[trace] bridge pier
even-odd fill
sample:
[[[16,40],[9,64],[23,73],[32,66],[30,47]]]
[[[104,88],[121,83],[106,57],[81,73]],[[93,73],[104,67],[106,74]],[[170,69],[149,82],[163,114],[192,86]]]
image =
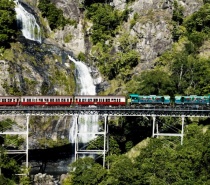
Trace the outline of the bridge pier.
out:
[[[181,145],[183,144],[184,130],[184,122],[185,116],[183,115],[181,115],[181,133],[160,133],[158,129],[159,128],[158,123],[158,121],[156,124],[156,115],[152,115],[152,123],[153,121],[152,126],[152,137],[156,137],[155,136],[158,138],[160,136],[171,136],[180,137],[181,139]]]
[[[84,133],[80,133],[78,127],[79,129],[79,115],[76,115],[76,120],[75,137],[75,161],[78,160],[79,156],[79,154],[101,154],[103,157],[103,166],[105,169],[105,165],[106,155],[109,149],[109,145],[108,128],[108,115],[106,114],[102,116],[104,116],[104,130],[101,132],[93,132],[89,133],[89,132]],[[79,147],[79,135],[82,134],[89,134],[102,135],[103,137],[103,150],[96,150],[98,149],[93,150],[81,149]]]
[[[26,117],[25,130],[23,131],[4,131],[0,132],[0,135],[21,135],[25,136],[25,146],[24,148],[26,149],[20,150],[22,149],[16,150],[6,150],[6,153],[9,154],[25,154],[26,156],[26,161],[25,165],[26,163],[26,168],[30,167],[29,166],[29,142],[28,138],[29,134],[29,118],[30,114],[27,114],[25,115]],[[28,175],[28,173],[24,174],[15,174],[18,175]]]

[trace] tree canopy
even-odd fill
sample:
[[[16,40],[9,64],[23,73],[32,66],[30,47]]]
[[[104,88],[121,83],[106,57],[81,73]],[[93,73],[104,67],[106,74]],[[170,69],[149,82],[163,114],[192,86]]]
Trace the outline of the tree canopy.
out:
[[[13,1],[5,0],[0,0],[0,47],[5,47],[9,45],[9,41],[10,41],[16,36],[17,28],[16,17],[15,8],[15,4]]]

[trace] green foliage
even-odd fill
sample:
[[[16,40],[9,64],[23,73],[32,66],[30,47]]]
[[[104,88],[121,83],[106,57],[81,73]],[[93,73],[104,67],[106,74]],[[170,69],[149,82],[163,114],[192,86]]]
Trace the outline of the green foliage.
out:
[[[15,9],[15,3],[12,1],[4,0],[0,0],[0,47],[4,47],[8,46],[9,42],[16,37],[17,30],[17,26],[15,12],[14,7]]]
[[[210,177],[210,143],[209,145],[210,130],[200,125],[193,123],[185,127],[184,145],[180,145],[180,140],[174,137],[172,138],[155,138],[149,139],[146,147],[142,147],[138,157],[132,160],[124,155],[111,155],[106,158],[106,164],[107,170],[102,168],[97,162],[96,164],[92,158],[84,158],[78,160],[70,166],[71,170],[68,177],[65,181],[66,184],[96,184],[105,185],[109,184],[118,185],[128,184],[137,185],[141,184],[146,185],[169,184],[173,185],[190,184],[208,184]]]
[[[92,158],[85,158],[81,159],[81,158],[75,162],[70,165],[71,170],[70,173],[71,177],[72,175],[71,182],[72,184],[76,185],[80,185],[84,184],[89,185],[98,185],[105,177],[107,173],[105,169],[103,169],[103,167],[97,163],[96,164]]]
[[[4,185],[16,185],[16,183],[12,180],[10,180],[10,179],[3,176],[3,174],[1,174],[0,177],[0,182],[2,185],[6,184]]]
[[[31,93],[27,95],[34,95],[35,90],[36,86],[38,83],[37,81],[27,78],[24,78],[24,82],[25,82],[26,89],[29,89]]]
[[[190,16],[185,20],[184,21],[183,25],[186,27],[187,33],[189,40],[193,42],[196,46],[200,47],[204,40],[208,37],[209,37],[210,26],[210,4],[207,3],[199,9],[200,10],[196,12]]]
[[[181,5],[180,6],[176,0],[174,2],[174,7],[173,11],[172,20],[179,24],[179,25],[182,24],[184,18],[184,14],[183,13],[184,9]]]
[[[210,78],[209,73],[210,64],[209,60],[201,59],[197,58],[193,55],[188,55],[185,50],[184,52],[180,52],[180,54],[175,57],[174,56],[174,61],[171,67],[172,74],[171,75],[172,79],[175,84],[177,90],[175,91],[179,94],[196,94],[201,95],[208,94],[210,91],[208,83]]]
[[[128,91],[131,93],[137,93],[147,95],[155,94],[160,95],[172,95],[174,91],[174,83],[171,79],[168,73],[157,69],[155,70],[143,71],[140,76],[140,77],[135,80],[135,85],[131,85],[130,82],[128,86]]]
[[[174,38],[179,39],[178,43],[175,43],[173,47],[170,51],[165,52],[160,58],[158,62],[158,68],[167,70],[170,75],[170,80],[174,83],[172,84],[173,88],[174,94],[195,94],[202,95],[210,93],[209,84],[209,61],[207,58],[203,59],[198,54],[200,51],[200,47],[203,45],[204,41],[209,40],[210,18],[210,4],[207,3],[203,6],[196,12],[182,21],[182,14],[176,13],[173,18],[175,22],[178,22],[174,28]]]
[[[126,11],[121,13],[120,12],[116,10],[111,6],[107,4],[97,3],[93,3],[95,4],[91,4],[90,7],[87,7],[87,11],[86,16],[88,19],[92,20],[93,24],[92,29],[92,36],[91,34],[92,41],[94,45],[98,43],[98,42],[105,43],[106,40],[109,40],[110,37],[115,35],[115,31],[117,27],[118,26],[119,26],[121,22],[127,18],[128,10],[124,10]]]
[[[6,119],[1,121],[0,122],[0,131],[3,132],[12,128],[13,125],[17,123],[9,118]]]
[[[73,80],[71,80],[75,77],[73,77],[73,73],[68,74],[66,71],[62,71],[62,70],[58,68],[53,68],[55,69],[50,72],[52,72],[52,76],[50,78],[51,82],[50,84],[44,83],[42,87],[43,89],[43,91],[42,92],[46,94],[53,84],[57,84],[55,85],[60,86],[60,89],[64,89],[65,93],[70,94],[74,93],[75,89],[75,84]],[[62,94],[62,90],[59,90],[61,91],[56,93],[58,93]],[[72,68],[73,68],[72,64],[71,67]]]
[[[118,141],[117,142],[116,137],[112,136],[110,136],[109,139],[109,154],[112,155],[119,155],[121,152]],[[104,148],[103,149],[104,145],[104,137],[97,137],[96,139],[91,141],[91,142],[88,143],[88,145],[87,149],[90,150],[103,150]]]
[[[22,145],[24,143],[25,139],[19,135],[6,135],[4,145],[8,147],[8,146],[17,148],[18,147]]]
[[[136,47],[137,42],[136,38],[134,38],[127,33],[124,33],[119,39],[119,52],[117,52],[112,55],[111,55],[107,52],[113,49],[111,48],[110,47],[108,51],[99,51],[99,68],[101,73],[108,77],[109,80],[111,80],[117,77],[117,76],[124,81],[128,81],[131,77],[131,70],[139,63],[140,59],[139,53],[133,49],[137,48]]]
[[[59,139],[55,140],[51,139],[43,138],[42,139],[38,139],[39,147],[43,149],[56,147],[61,146],[68,144],[69,144],[69,143],[68,139]]]
[[[67,24],[75,25],[75,21],[69,20],[71,19],[66,19],[63,15],[63,14],[62,10],[58,9],[50,0],[42,0],[41,2],[40,0],[38,7],[42,13],[43,18],[44,17],[47,17],[50,27],[53,30],[57,28],[65,28],[63,27]]]
[[[74,37],[70,34],[64,36],[64,41],[65,43],[69,43],[72,39]]]
[[[210,3],[210,0],[203,0],[203,2],[204,4],[209,3]]]
[[[133,26],[136,24],[138,17],[139,19],[139,16],[137,12],[135,12],[135,13],[132,20],[130,22],[130,29],[134,27]]]
[[[172,17],[172,22],[174,29],[173,27],[172,33],[173,39],[174,41],[178,41],[179,37],[183,35],[185,33],[183,27],[179,26],[183,23],[184,17],[183,11],[184,11],[183,7],[180,5],[179,5],[177,1],[174,1],[174,7]]]
[[[186,133],[186,137],[184,137],[184,145],[176,145],[166,139],[152,139],[147,147],[141,151],[141,152],[135,163],[140,173],[141,184],[173,184],[171,185],[180,184],[199,184],[199,182],[202,184],[206,184],[209,178],[208,171],[204,166],[208,166],[208,163],[203,161],[203,156],[207,154],[208,149],[206,148],[209,135],[209,129],[207,132],[203,132],[203,128],[195,124],[187,126],[185,133]]]
[[[77,58],[78,58],[78,60],[82,61],[86,61],[86,55],[84,53],[80,52]]]
[[[21,173],[20,171],[20,167],[17,163],[13,158],[9,158],[9,157],[1,147],[0,149],[0,165],[1,171],[3,175],[3,176],[0,177],[2,180],[7,182],[11,184],[12,185],[13,185],[13,181],[16,181],[17,183],[18,179],[17,176],[14,174]]]
[[[121,185],[125,185],[130,184],[135,185],[139,185],[139,177],[138,173],[139,173],[137,169],[132,162],[127,156],[123,155],[118,157],[116,156],[112,156],[107,160],[110,160],[110,169],[106,179],[102,182],[102,184],[106,184]]]

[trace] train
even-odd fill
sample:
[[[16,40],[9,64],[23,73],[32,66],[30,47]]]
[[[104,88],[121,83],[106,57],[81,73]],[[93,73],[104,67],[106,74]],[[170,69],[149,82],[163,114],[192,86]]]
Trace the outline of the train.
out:
[[[170,97],[169,95],[149,95],[129,94],[127,97],[123,95],[106,95],[108,96],[102,95],[76,95],[56,96],[58,95],[50,96],[0,96],[0,106],[93,106],[91,105],[98,106],[140,106],[144,107],[159,106],[165,107],[172,106],[193,106],[197,107],[199,106],[204,107],[208,107],[210,103],[210,95],[200,96],[196,95],[192,95],[186,96],[178,95],[174,97]]]
[[[167,95],[163,96],[159,95],[144,95],[134,94],[130,94],[129,97],[130,105],[142,105],[146,106],[157,105],[165,106],[165,107],[169,106],[178,107],[182,106],[189,107],[208,107],[210,103],[210,95],[201,96],[195,95],[189,95],[185,96],[181,95],[176,95],[175,97],[171,97]]]

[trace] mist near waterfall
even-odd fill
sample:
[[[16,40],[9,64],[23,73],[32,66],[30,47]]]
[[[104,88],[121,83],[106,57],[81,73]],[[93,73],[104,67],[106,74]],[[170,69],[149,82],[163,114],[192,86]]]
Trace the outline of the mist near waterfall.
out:
[[[73,58],[74,57],[69,56],[70,61],[74,62],[76,69],[76,79],[78,88],[76,93],[78,94],[76,95],[96,95],[96,87],[94,84],[94,79],[91,77],[90,70],[82,61],[78,61]],[[78,121],[79,123],[78,133],[94,133],[98,132],[99,128],[98,121],[98,115],[79,115]],[[77,120],[75,115],[73,119],[70,129],[69,139],[71,143],[75,143],[75,134],[76,122]],[[92,140],[96,137],[95,134],[80,134],[79,137],[79,143],[87,143]]]

